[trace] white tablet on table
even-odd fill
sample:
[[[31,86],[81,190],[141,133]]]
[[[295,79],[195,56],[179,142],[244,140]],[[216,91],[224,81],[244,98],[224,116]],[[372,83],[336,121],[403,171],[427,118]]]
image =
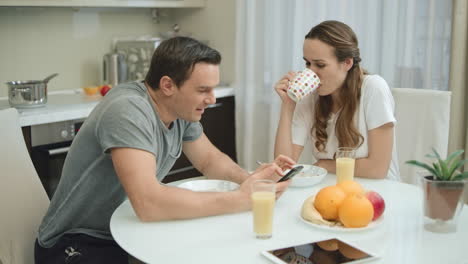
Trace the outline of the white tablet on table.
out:
[[[321,263],[352,264],[364,263],[369,261],[376,260],[377,256],[366,250],[364,250],[352,243],[346,242],[340,239],[334,238],[324,240],[311,242],[306,244],[294,245],[287,247],[265,251],[261,253],[274,263],[281,264],[314,264]]]

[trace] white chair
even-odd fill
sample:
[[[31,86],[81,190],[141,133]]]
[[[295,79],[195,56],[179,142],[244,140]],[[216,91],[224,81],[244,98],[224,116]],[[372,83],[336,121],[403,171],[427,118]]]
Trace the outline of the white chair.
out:
[[[37,174],[28,153],[19,123],[19,116],[16,109],[12,108],[0,111],[0,208],[1,212],[0,219],[0,263],[7,264],[29,264],[34,263],[34,244],[38,228],[42,218],[44,216],[49,205],[49,200]]]
[[[395,116],[397,121],[396,128],[396,144],[401,178],[405,183],[417,184],[418,180],[417,171],[422,170],[404,163],[408,160],[412,160],[431,161],[424,155],[432,152],[434,147],[443,158],[447,156],[450,116],[451,91],[442,91],[422,89],[400,88],[393,88],[392,92],[395,102]]]

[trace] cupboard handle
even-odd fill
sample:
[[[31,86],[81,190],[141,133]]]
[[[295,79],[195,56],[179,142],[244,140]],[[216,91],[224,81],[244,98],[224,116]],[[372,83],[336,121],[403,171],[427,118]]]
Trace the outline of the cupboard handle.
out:
[[[212,104],[207,106],[207,108],[213,108],[220,107],[224,104],[221,102],[219,103]]]
[[[67,153],[69,151],[70,147],[64,147],[60,148],[52,149],[48,150],[49,157],[50,156],[58,155],[60,154]]]

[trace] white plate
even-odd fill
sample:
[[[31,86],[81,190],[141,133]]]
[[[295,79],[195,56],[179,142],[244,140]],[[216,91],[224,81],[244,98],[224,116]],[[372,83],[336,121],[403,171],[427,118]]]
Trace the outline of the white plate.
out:
[[[301,212],[299,212],[299,218],[306,224],[314,227],[320,229],[328,231],[347,232],[360,232],[365,231],[372,230],[382,225],[385,216],[381,215],[376,221],[373,221],[366,226],[367,227],[357,228],[347,228],[343,226],[333,226],[321,225],[310,222],[306,220],[301,216]]]
[[[321,182],[327,174],[328,173],[326,169],[317,166],[304,164],[297,164],[294,166],[299,166],[299,165],[304,167],[297,175],[293,177],[290,186],[295,187],[306,187],[315,185]]]
[[[231,191],[235,190],[239,188],[239,184],[233,182],[221,180],[194,180],[192,181],[188,181],[178,185],[179,188],[183,188],[188,189],[193,191],[204,192],[224,192]]]

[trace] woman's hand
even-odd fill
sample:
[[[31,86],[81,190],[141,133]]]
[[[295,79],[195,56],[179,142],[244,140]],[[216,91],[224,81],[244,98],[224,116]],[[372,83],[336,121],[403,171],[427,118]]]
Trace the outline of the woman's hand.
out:
[[[283,103],[290,104],[295,104],[295,102],[287,95],[287,91],[289,87],[289,82],[293,80],[296,73],[290,71],[281,79],[276,83],[274,88],[280,97]]]
[[[279,155],[274,161],[283,171],[287,169],[291,169],[296,163],[293,159],[287,156],[283,155]]]
[[[293,159],[285,155],[279,155],[272,163],[277,165],[283,171],[287,169],[291,169],[296,163]],[[260,171],[264,168],[269,165],[269,163],[265,163],[257,162],[260,166],[256,168],[256,170],[251,174],[254,174]],[[284,175],[280,174],[281,177]]]
[[[314,163],[313,165],[324,168],[325,169],[330,173],[336,173],[336,161],[333,159],[321,159]]]

